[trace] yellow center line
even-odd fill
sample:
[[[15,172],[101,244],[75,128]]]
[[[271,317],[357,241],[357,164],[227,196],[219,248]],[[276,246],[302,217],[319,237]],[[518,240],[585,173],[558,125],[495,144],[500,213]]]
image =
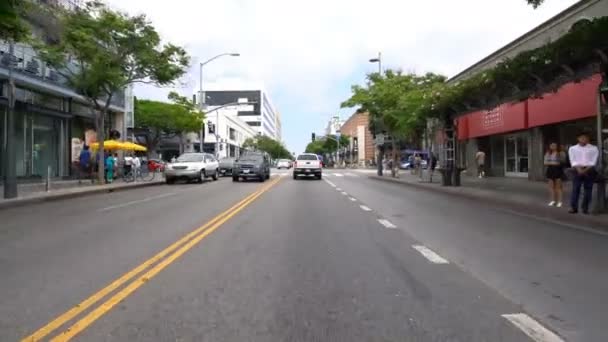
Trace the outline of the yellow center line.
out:
[[[249,205],[265,192],[282,179],[278,178],[270,183],[267,187],[258,192],[237,208],[216,222],[202,233],[191,240],[172,254],[153,267],[110,298],[74,324],[65,331],[51,340],[51,342],[63,342],[68,341],[109,311],[116,305],[122,301],[135,291],[192,248],[227,221]]]
[[[91,296],[70,309],[30,335],[20,340],[23,342],[30,342],[39,341],[52,332],[84,311],[104,297],[111,293],[128,281],[160,260],[165,257],[192,238],[204,231],[232,211],[241,207],[241,205],[247,202],[276,183],[273,182],[255,191],[231,207],[216,216],[204,225],[196,229],[163,250],[154,256],[128,272]]]

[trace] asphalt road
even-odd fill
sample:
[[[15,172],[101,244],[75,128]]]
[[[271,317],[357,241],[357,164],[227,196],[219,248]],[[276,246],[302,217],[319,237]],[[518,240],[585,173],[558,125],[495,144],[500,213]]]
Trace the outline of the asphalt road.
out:
[[[586,233],[472,203],[368,180],[364,174],[339,175],[328,171],[324,181],[300,180],[276,176],[269,182],[234,183],[228,179],[208,183],[154,187],[0,210],[0,341],[17,341],[32,334],[41,340],[124,341],[535,341],[523,331],[534,327],[541,341],[553,342],[551,329],[568,341],[607,341],[608,331],[602,327],[606,316],[608,283],[606,237]]]

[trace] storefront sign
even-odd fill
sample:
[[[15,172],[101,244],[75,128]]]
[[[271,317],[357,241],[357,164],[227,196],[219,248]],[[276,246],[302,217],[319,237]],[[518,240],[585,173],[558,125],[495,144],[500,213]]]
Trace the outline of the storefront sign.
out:
[[[459,118],[458,119],[458,138],[461,140],[470,138],[486,136],[520,130],[526,128],[526,102],[513,103],[503,104],[491,110],[480,111],[471,113]]]
[[[488,111],[482,112],[482,123],[484,130],[487,130],[499,128],[504,125],[502,105],[493,109]]]
[[[79,161],[79,157],[84,145],[84,141],[79,138],[72,138],[71,141],[71,156],[72,162],[77,162]]]

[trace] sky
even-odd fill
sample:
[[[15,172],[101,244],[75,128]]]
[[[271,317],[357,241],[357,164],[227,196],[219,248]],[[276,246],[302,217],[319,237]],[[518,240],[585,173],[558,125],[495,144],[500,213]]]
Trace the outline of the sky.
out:
[[[340,103],[349,98],[351,85],[364,84],[366,74],[377,71],[378,66],[367,61],[382,52],[383,69],[391,68],[423,73],[430,71],[452,76],[490,54],[576,2],[576,0],[546,0],[545,4],[536,10],[521,0],[320,0],[295,1],[274,0],[107,0],[113,8],[133,14],[146,13],[165,41],[183,46],[192,57],[192,66],[174,90],[191,97],[199,88],[199,62],[224,52],[239,52],[241,57],[223,57],[205,66],[203,86],[207,90],[249,89],[261,87],[267,90],[276,109],[281,113],[283,132],[282,140],[291,152],[303,152],[313,132],[322,133],[329,119],[337,115],[346,120],[355,109],[340,109]],[[170,89],[141,85],[134,90],[138,98],[165,100]]]

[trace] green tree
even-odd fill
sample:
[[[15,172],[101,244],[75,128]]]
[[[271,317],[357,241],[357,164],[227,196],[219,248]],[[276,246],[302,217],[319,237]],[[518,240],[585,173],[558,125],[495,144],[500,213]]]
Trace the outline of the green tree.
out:
[[[544,1],[545,0],[526,0],[528,4],[533,6],[534,8],[538,8]]]
[[[197,109],[195,104],[186,97],[183,97],[172,91],[168,96],[171,103],[149,100],[136,100],[134,113],[136,126],[146,130],[147,134],[146,144],[149,151],[155,151],[162,139],[170,138],[176,136],[182,137],[183,133],[195,131],[199,130],[204,121],[204,116]]]
[[[412,143],[418,143],[425,126],[426,120],[431,112],[432,104],[436,92],[443,88],[446,77],[432,73],[421,75],[410,73],[405,74],[399,71],[387,70],[383,75],[376,73],[368,75],[368,85],[364,87],[356,85],[352,87],[352,97],[342,103],[342,107],[358,107],[362,110],[368,111],[370,115],[370,129],[374,129],[373,133],[385,132],[392,138],[393,164],[397,165],[399,158],[399,147],[401,142]],[[380,149],[379,165],[383,157],[384,150]],[[393,176],[395,176],[394,170],[392,170]]]
[[[24,19],[24,16],[27,4],[24,0],[0,0],[0,39],[15,42],[24,40],[29,37],[30,31]]]
[[[259,135],[253,138],[247,138],[243,144],[243,148],[251,149],[256,150],[267,152],[273,159],[292,159],[293,157],[289,151],[283,146],[283,144],[267,136],[263,135]]]
[[[84,8],[71,11],[57,9],[62,30],[57,43],[52,45],[39,45],[40,56],[47,63],[56,68],[61,75],[65,77],[70,85],[87,99],[96,118],[95,122],[101,151],[105,137],[104,121],[115,95],[133,83],[144,83],[160,85],[167,85],[172,83],[187,71],[189,59],[184,49],[171,44],[161,44],[161,37],[144,15],[133,16],[112,10],[100,2],[94,1],[85,3]],[[103,182],[103,167],[99,167],[99,181]],[[71,56],[72,63],[64,56]]]

